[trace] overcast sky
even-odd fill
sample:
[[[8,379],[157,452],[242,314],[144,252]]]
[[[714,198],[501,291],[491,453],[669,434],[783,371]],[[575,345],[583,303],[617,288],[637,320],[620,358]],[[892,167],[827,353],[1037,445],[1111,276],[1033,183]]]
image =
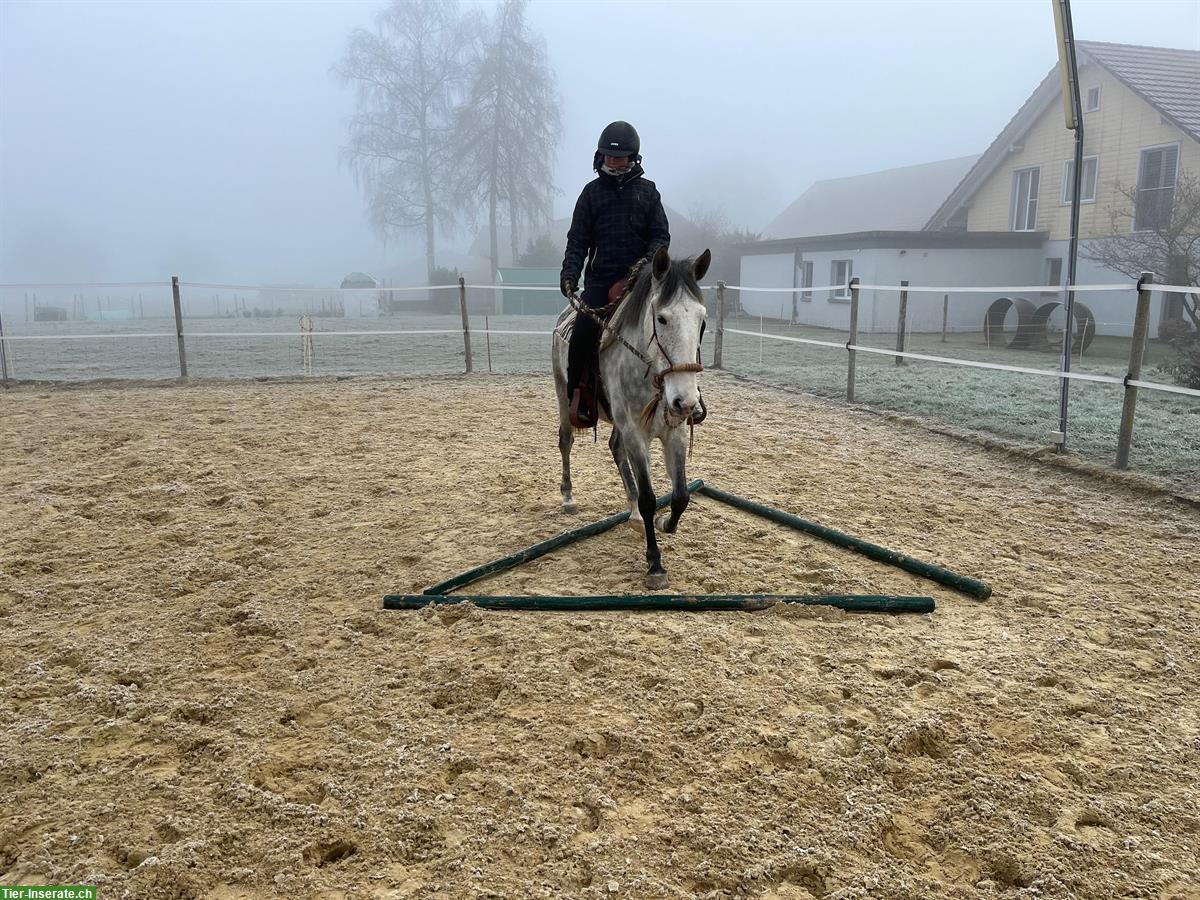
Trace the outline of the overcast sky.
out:
[[[297,281],[334,285],[350,269],[377,270],[422,253],[416,241],[380,242],[365,221],[361,194],[340,158],[353,96],[328,74],[353,27],[371,25],[379,0],[239,2],[0,0],[0,281],[160,279],[176,271],[188,280]],[[667,204],[684,213],[699,207],[724,210],[735,223],[759,230],[813,181],[982,152],[1056,61],[1050,0],[955,0],[951,2],[583,2],[579,0],[533,0],[528,16],[546,39],[563,103],[564,127],[557,165],[558,213],[566,216],[587,179],[598,132],[610,119],[625,118],[640,130],[647,175],[657,182]],[[1200,49],[1200,0],[1074,0],[1076,38]]]

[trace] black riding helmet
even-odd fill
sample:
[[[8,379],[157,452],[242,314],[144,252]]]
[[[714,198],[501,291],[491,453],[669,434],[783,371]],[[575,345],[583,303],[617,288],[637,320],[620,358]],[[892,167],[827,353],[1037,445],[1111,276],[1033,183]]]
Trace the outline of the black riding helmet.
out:
[[[598,142],[597,151],[604,155],[621,158],[631,156],[638,157],[640,149],[640,140],[636,129],[628,123],[623,121],[615,121],[606,126],[602,132]]]
[[[600,171],[605,156],[631,158],[631,168],[641,161],[640,150],[640,138],[635,128],[627,122],[615,121],[605,127],[599,138],[593,167],[596,171]]]

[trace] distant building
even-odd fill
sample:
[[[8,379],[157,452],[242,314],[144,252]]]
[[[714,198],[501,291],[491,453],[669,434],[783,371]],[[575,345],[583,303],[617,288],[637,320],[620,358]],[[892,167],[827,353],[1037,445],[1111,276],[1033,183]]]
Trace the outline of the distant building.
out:
[[[34,305],[34,321],[41,322],[56,322],[69,321],[68,311],[63,307],[41,304]]]
[[[558,290],[560,270],[556,267],[500,267],[497,283],[507,286],[538,287],[543,290],[506,290],[502,292],[501,309],[505,314],[530,315],[557,315],[566,305],[566,301]],[[543,289],[553,287],[553,291]]]
[[[868,284],[983,285],[1061,285],[1065,282],[1075,135],[1064,127],[1059,74],[1055,66],[981,156],[817,183],[766,227],[769,240],[742,247],[741,284],[756,287],[796,287],[794,293],[742,294],[742,307],[755,314],[779,316],[782,297],[785,319],[845,329],[849,323],[844,285],[853,274]],[[1076,43],[1085,132],[1080,234],[1082,244],[1128,229],[1148,228],[1171,213],[1179,171],[1200,172],[1200,52],[1081,41]],[[1132,332],[1132,294],[1079,292],[1097,319],[1097,333],[1127,335]],[[895,329],[896,292],[861,292],[860,328]],[[953,298],[951,328],[981,328],[984,309],[996,298],[983,293]],[[910,326],[917,330],[941,328],[940,298],[927,297],[910,309]],[[1130,281],[1083,258],[1081,247],[1076,281],[1082,284]],[[1177,296],[1166,295],[1152,312],[1151,328],[1181,314]],[[1133,220],[1121,214],[1127,202],[1118,188],[1137,188]],[[947,184],[956,167],[964,172],[955,184]],[[821,284],[838,286],[828,291],[804,290]]]
[[[872,231],[918,231],[923,229],[945,198],[981,157],[974,155],[960,158],[893,169],[857,176],[830,179],[816,182],[763,229],[763,239],[791,238]]]

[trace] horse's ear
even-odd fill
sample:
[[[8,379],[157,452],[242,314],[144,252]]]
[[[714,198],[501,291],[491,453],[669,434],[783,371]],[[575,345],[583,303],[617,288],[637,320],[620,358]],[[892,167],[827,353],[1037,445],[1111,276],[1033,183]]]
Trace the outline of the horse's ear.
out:
[[[670,266],[670,257],[666,248],[660,247],[654,255],[652,265],[652,272],[653,276],[656,281],[661,280],[666,274]]]
[[[711,253],[709,249],[705,249],[696,259],[693,264],[693,274],[697,282],[701,281],[704,277],[708,270],[711,262]]]

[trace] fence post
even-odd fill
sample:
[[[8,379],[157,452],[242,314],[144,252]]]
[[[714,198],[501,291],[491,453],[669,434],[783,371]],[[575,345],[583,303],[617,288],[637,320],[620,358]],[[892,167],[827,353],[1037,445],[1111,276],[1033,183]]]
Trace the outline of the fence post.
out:
[[[177,335],[177,343],[181,378],[187,378],[188,376],[180,294],[179,279],[178,275],[172,275],[172,283],[173,303]]]
[[[1137,287],[1138,293],[1133,336],[1130,352],[1128,373],[1126,380],[1115,468],[1124,469],[1128,467],[1137,398],[1137,387],[1128,383],[1140,378],[1148,330],[1150,299],[1153,273],[1143,272],[1138,281]]]
[[[906,341],[906,326],[908,295],[907,289],[909,282],[902,279],[900,292],[897,337],[896,348],[897,352],[904,352]],[[907,360],[897,355],[894,359],[896,367],[905,365]]]
[[[856,351],[851,347],[857,343],[858,331],[859,291],[859,277],[853,276],[849,283],[851,295],[849,334],[847,344],[848,355],[847,402],[854,402],[855,394]]]
[[[3,334],[2,313],[0,309],[0,378],[4,382],[8,382],[8,372],[6,348]]]
[[[947,332],[948,310],[949,294],[945,293],[943,300],[943,317],[941,342],[944,343],[947,341]]]
[[[713,365],[715,369],[721,369],[723,364],[723,346],[724,324],[726,309],[725,295],[726,283],[720,279],[717,283],[717,323]]]
[[[489,316],[485,315],[485,334],[487,357],[488,371],[490,375],[492,372],[492,364],[490,338],[490,320]]]
[[[471,343],[468,314],[467,310],[465,280],[463,276],[459,276],[458,282],[461,313],[463,329],[465,353],[465,370],[468,374],[472,372],[473,366]]]

